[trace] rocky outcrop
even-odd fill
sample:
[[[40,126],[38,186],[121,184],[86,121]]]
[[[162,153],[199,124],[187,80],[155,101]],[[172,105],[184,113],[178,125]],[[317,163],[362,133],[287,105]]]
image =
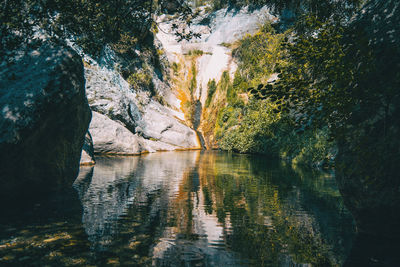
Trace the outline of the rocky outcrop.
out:
[[[95,164],[95,160],[93,142],[92,137],[89,131],[88,131],[85,136],[85,139],[84,144],[82,150],[81,158],[80,163],[81,166],[90,166]]]
[[[150,140],[144,138],[138,134],[134,134],[124,127],[122,124],[112,120],[106,116],[96,112],[93,112],[93,117],[90,125],[90,129],[93,139],[94,152],[100,154],[127,155],[137,155],[145,152],[166,151],[175,150],[183,147],[168,144],[154,139]]]
[[[390,238],[400,238],[400,174],[399,170],[400,162],[400,64],[400,38],[397,34],[400,30],[400,3],[396,1],[382,1],[374,0],[368,2],[360,13],[349,26],[350,31],[344,40],[347,44],[348,63],[354,70],[354,83],[349,85],[349,92],[355,95],[357,102],[353,109],[343,136],[338,142],[339,152],[336,162],[338,184],[347,206],[354,216],[359,232],[364,234]],[[360,59],[353,63],[355,54]]]
[[[201,148],[195,132],[183,123],[184,118],[183,114],[167,106],[169,102],[163,105],[153,99],[147,90],[139,88],[132,88],[121,75],[110,67],[112,59],[116,57],[111,50],[106,50],[104,57],[98,62],[86,56],[85,76],[87,80],[86,89],[90,106],[95,115],[91,124],[90,129],[93,139],[95,153],[120,154],[136,154],[144,152],[151,152],[163,150],[190,149]],[[162,87],[159,83],[155,83],[156,90],[162,90],[173,99],[171,92],[166,92],[171,88],[157,88]]]
[[[58,46],[45,43],[36,48],[17,52],[0,62],[0,185],[0,195],[5,198],[32,195],[37,196],[42,192],[46,192],[72,184],[79,170],[79,161],[85,134],[89,124],[91,115],[85,93],[85,84],[82,60],[73,50]]]

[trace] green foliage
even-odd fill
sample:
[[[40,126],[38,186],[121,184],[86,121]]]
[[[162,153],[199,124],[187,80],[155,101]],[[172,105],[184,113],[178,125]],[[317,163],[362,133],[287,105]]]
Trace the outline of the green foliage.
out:
[[[189,50],[187,54],[187,55],[192,56],[202,56],[204,53],[204,51],[197,49],[193,49],[195,50]]]
[[[343,27],[337,24],[331,22],[327,23],[323,23],[313,16],[305,17],[301,23],[307,25],[308,31],[300,35],[297,35],[293,42],[286,42],[284,45],[288,55],[288,64],[283,67],[280,75],[281,79],[274,88],[278,91],[285,97],[285,104],[294,106],[299,127],[303,127],[312,124],[316,126],[329,124],[334,125],[342,124],[345,117],[352,102],[345,87],[340,88],[338,82],[343,79],[350,81],[352,72],[346,65],[342,64],[344,53],[341,42],[343,34]]]
[[[312,165],[331,165],[335,154],[334,145],[329,136],[330,132],[327,127],[310,127],[310,121],[316,118],[315,111],[313,114],[307,113],[305,107],[311,109],[311,102],[316,103],[323,101],[326,94],[321,93],[319,97],[302,87],[308,84],[303,81],[307,78],[309,82],[313,81],[312,77],[308,77],[310,64],[304,61],[300,64],[296,58],[301,56],[305,60],[309,60],[310,56],[305,57],[304,50],[293,44],[287,40],[294,34],[290,31],[283,33],[277,34],[270,24],[265,24],[256,35],[249,35],[240,40],[234,54],[239,61],[238,68],[232,83],[227,77],[227,73],[221,77],[221,89],[225,88],[228,106],[220,111],[215,129],[215,134],[219,145],[222,149],[236,151],[242,153],[263,153],[290,160],[294,163]],[[339,34],[332,35],[333,28],[319,32],[323,42],[311,33],[308,37],[319,43],[308,47],[315,57],[324,62],[326,67],[318,71],[325,71],[329,68],[334,68],[332,76],[338,68],[337,64],[341,57],[341,52],[338,45]],[[279,71],[281,78],[278,83],[264,85],[269,78],[271,74]],[[250,102],[246,104],[238,100],[238,93],[249,92]],[[312,42],[303,38],[301,48]],[[290,73],[291,83],[286,79]],[[310,20],[309,29],[314,21]],[[297,40],[307,35],[301,35]],[[301,96],[310,98],[304,100]],[[336,28],[336,33],[341,31]],[[323,49],[323,53],[318,49]],[[312,108],[315,109],[315,103]]]
[[[34,28],[40,29],[51,36],[54,40],[63,41],[67,38],[73,40],[87,52],[97,55],[106,44],[113,44],[125,51],[133,41],[129,38],[135,38],[134,42],[144,40],[151,31],[156,32],[158,27],[153,16],[166,1],[140,0],[111,0],[107,1],[87,0],[71,0],[67,1],[61,0],[50,0],[46,1],[36,0],[13,0],[4,2],[0,10],[1,36],[6,38],[2,39],[0,45],[0,51],[11,50],[22,43],[28,43],[34,36]],[[186,3],[180,2],[174,10],[182,24],[189,26],[196,15]],[[175,27],[174,32],[179,40],[187,40],[200,35],[183,27]]]
[[[293,120],[284,113],[276,111],[277,105],[267,100],[252,100],[249,104],[241,108],[229,106],[225,108],[219,113],[216,130],[216,136],[222,149],[244,153],[261,153],[289,160],[296,164],[300,164],[322,166],[332,165],[335,154],[334,144],[329,138],[329,133],[328,129],[309,129],[300,134],[294,130],[294,125]]]
[[[224,47],[229,48],[233,45],[232,44],[223,42],[224,43],[219,44],[219,45]]]
[[[127,81],[134,89],[145,88],[143,89],[148,90],[153,93],[154,93],[154,86],[151,75],[148,72],[144,71],[141,71],[133,73],[128,77]]]
[[[124,54],[129,52],[138,42],[137,38],[134,37],[127,34],[121,34],[120,39],[119,41],[113,44],[112,45],[113,50],[118,53],[120,54]]]
[[[175,62],[173,62],[172,65],[172,69],[175,76],[178,76],[179,74],[180,68],[180,64]]]
[[[222,91],[227,91],[230,84],[230,78],[229,73],[228,71],[224,71],[222,74],[220,82],[220,87]]]
[[[233,150],[241,153],[272,152],[273,145],[274,133],[272,130],[274,126],[280,119],[280,114],[274,113],[274,106],[269,101],[252,101],[243,109],[229,107],[223,110],[220,117],[218,119],[217,124],[222,131],[216,133],[216,137],[221,140],[219,143],[221,148],[225,150]]]
[[[186,109],[185,116],[186,120],[194,124],[196,109],[196,101],[188,101],[184,103],[185,107],[185,111]]]
[[[276,34],[271,25],[267,23],[262,27],[260,31],[253,35],[248,35],[238,42],[239,46],[233,50],[233,55],[239,62],[237,78],[246,81],[252,81],[248,84],[255,86],[261,83],[265,83],[271,73],[272,74],[287,64],[283,59],[284,50],[281,49],[281,45],[285,37],[285,34]]]
[[[192,95],[197,86],[197,78],[196,80],[197,74],[196,64],[193,60],[191,68],[192,75],[192,78],[190,82],[189,90]]]
[[[208,93],[207,98],[205,104],[206,109],[211,103],[211,101],[215,92],[216,92],[217,86],[215,79],[211,80],[210,79],[208,83],[207,84],[208,89],[207,91]]]

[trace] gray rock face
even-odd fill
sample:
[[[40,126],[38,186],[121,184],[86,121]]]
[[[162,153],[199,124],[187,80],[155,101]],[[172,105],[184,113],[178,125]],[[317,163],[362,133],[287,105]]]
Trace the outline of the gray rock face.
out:
[[[95,164],[95,160],[93,142],[92,137],[89,131],[88,131],[85,136],[85,139],[84,144],[82,150],[81,158],[80,163],[81,166],[84,165],[88,166],[93,165]]]
[[[348,61],[353,63],[355,54],[358,59],[354,64],[354,82],[349,91],[355,94],[359,102],[354,108],[348,121],[344,136],[338,142],[339,152],[336,162],[338,184],[347,206],[356,220],[358,231],[365,234],[388,238],[400,238],[400,176],[399,172],[400,160],[400,68],[400,38],[397,34],[400,30],[400,3],[396,1],[382,1],[374,0],[367,3],[360,14],[349,26],[350,32],[345,40],[347,44]]]
[[[38,49],[16,52],[16,56],[11,56],[0,62],[0,152],[0,195],[5,198],[22,194],[38,196],[42,192],[46,192],[72,184],[79,170],[79,161],[85,134],[90,121],[91,115],[85,93],[85,84],[82,60],[73,50],[48,44],[42,44]]]
[[[93,117],[90,126],[90,131],[93,138],[94,152],[100,154],[129,155],[135,155],[146,152],[154,152],[158,150],[166,151],[179,149],[181,147],[154,140],[148,140],[137,134],[134,134],[124,127],[122,124],[112,120],[106,116],[96,112],[93,112]]]
[[[110,69],[109,65],[103,62],[101,66],[91,58],[86,57],[85,61],[89,62],[86,66],[85,71],[86,83],[86,90],[90,106],[93,111],[97,112],[90,127],[94,143],[94,148],[96,153],[130,154],[136,154],[145,151],[151,151],[200,148],[196,133],[183,123],[184,116],[182,113],[163,105],[152,99],[149,92],[143,89],[132,89],[117,71]],[[112,135],[117,139],[111,140]],[[164,91],[168,89],[163,88]]]

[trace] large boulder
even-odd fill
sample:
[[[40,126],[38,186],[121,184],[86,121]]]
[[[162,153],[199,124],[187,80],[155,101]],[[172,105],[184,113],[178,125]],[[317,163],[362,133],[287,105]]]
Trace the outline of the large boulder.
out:
[[[345,132],[338,142],[339,152],[336,160],[338,185],[347,206],[354,216],[359,233],[391,238],[400,238],[400,132],[400,34],[400,2],[392,0],[388,1],[373,0],[366,4],[359,16],[355,18],[349,26],[349,31],[345,39],[349,65],[353,67],[354,82],[349,85],[349,90],[357,101],[346,124]],[[354,61],[355,55],[358,60]]]
[[[161,150],[164,151],[177,150],[175,149],[183,148],[154,139],[146,139],[138,134],[134,134],[126,128],[120,123],[112,120],[106,116],[93,111],[93,117],[90,125],[90,129],[93,139],[94,152],[98,154],[125,155],[135,155],[147,152],[153,152]]]
[[[89,125],[91,114],[85,94],[85,84],[83,64],[79,55],[72,50],[61,46],[45,43],[23,51],[16,52],[4,59],[0,64],[0,196],[4,198],[24,196],[37,196],[44,192],[53,191],[72,184],[78,173],[80,157],[85,134]]]

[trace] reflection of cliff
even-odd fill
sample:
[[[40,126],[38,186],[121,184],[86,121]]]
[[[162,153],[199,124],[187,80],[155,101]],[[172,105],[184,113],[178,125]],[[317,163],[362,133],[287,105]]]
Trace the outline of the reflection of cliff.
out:
[[[95,248],[100,248],[112,242],[112,240],[117,231],[117,219],[125,213],[128,207],[132,203],[135,196],[135,190],[138,185],[138,181],[134,179],[129,179],[138,163],[138,158],[132,158],[128,160],[124,159],[116,159],[104,161],[100,159],[97,165],[88,172],[81,171],[79,176],[74,185],[78,192],[84,209],[82,221],[90,240],[92,244]]]
[[[120,221],[130,218],[133,222],[140,212],[143,221],[137,223],[143,228],[143,224],[151,224],[155,220],[161,220],[157,217],[161,211],[167,207],[169,196],[174,194],[175,184],[179,182],[182,176],[182,170],[192,167],[194,163],[193,158],[182,153],[173,153],[168,155],[170,160],[165,160],[166,153],[138,157],[118,158],[99,158],[95,167],[91,169],[83,168],[74,185],[79,194],[83,207],[82,222],[92,244],[92,248],[96,250],[108,250],[116,241],[117,237],[126,225]]]

